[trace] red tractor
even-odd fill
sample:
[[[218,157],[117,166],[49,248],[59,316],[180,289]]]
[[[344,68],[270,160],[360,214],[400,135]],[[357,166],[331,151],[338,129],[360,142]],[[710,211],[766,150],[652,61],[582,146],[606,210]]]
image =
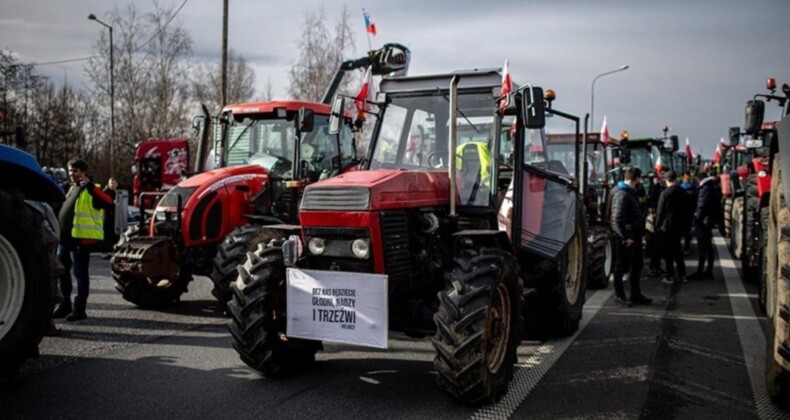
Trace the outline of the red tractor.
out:
[[[277,375],[307,365],[326,341],[386,348],[389,330],[415,337],[432,336],[438,383],[445,392],[465,403],[491,402],[503,395],[512,376],[524,320],[530,333],[565,336],[577,330],[585,298],[587,218],[577,182],[580,164],[568,167],[537,150],[546,143],[545,114],[551,114],[579,133],[580,119],[545,107],[542,89],[530,86],[518,88],[500,113],[498,104],[502,75],[489,69],[438,75],[384,79],[376,104],[379,108],[368,155],[359,170],[307,186],[302,201],[299,226],[277,226],[240,267],[228,308],[233,318],[229,326],[241,360],[265,375]],[[512,162],[500,153],[502,141],[513,141]],[[333,127],[337,127],[344,100],[338,97],[333,112]],[[513,139],[505,139],[514,123]]]
[[[204,146],[208,131],[214,131],[215,125],[204,119],[200,125],[204,140],[198,148],[197,173],[204,164],[213,169],[182,181],[163,196],[155,208],[145,234],[124,242],[117,247],[111,262],[116,288],[126,300],[144,307],[159,307],[178,301],[195,274],[210,276],[214,284],[213,293],[222,305],[230,299],[229,284],[236,276],[236,267],[243,259],[253,238],[267,235],[267,225],[298,224],[298,206],[305,186],[313,182],[357,169],[358,164],[355,139],[350,119],[335,133],[328,133],[330,108],[328,104],[297,101],[274,101],[227,105],[219,118],[219,137],[210,151]],[[386,44],[383,48],[369,52],[366,57],[343,62],[326,95],[329,99],[343,73],[354,68],[371,66],[373,73],[381,75],[407,68],[409,50],[397,44]]]
[[[134,205],[143,208],[152,208],[155,204],[155,195],[145,195],[146,203],[141,202],[141,194],[146,193],[165,192],[172,188],[184,179],[188,170],[189,156],[189,144],[187,138],[155,139],[151,138],[138,143],[135,148],[135,157],[132,172],[134,176],[132,185]]]
[[[768,79],[769,94],[759,94],[747,104],[744,132],[758,138],[762,135],[765,141],[755,152],[759,157],[754,160],[760,209],[759,216],[753,226],[760,231],[751,235],[761,238],[761,258],[759,266],[762,273],[762,297],[766,310],[766,382],[769,393],[775,402],[786,407],[790,407],[790,203],[790,147],[786,146],[790,144],[790,86],[783,84],[780,95],[776,93],[776,83],[774,79]],[[781,121],[767,125],[763,122],[765,102],[757,98],[775,101],[782,107]],[[747,184],[747,200],[751,198]],[[761,192],[766,186],[770,190]]]

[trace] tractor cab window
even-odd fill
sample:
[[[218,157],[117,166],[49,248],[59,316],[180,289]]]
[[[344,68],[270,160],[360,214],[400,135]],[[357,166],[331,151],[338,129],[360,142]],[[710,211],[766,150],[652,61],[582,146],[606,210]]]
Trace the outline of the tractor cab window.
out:
[[[545,131],[542,129],[528,129],[525,136],[524,159],[525,164],[539,167],[544,166],[547,160],[545,150]]]
[[[248,117],[240,121],[233,120],[227,129],[227,148],[225,152],[227,165],[256,164],[262,166],[272,173],[286,178],[290,177],[291,163],[294,153],[294,145],[297,141],[295,124],[291,115],[290,119],[282,118],[266,118],[260,116],[254,119]]]
[[[448,149],[449,139],[449,100],[445,92],[433,92],[429,95],[393,95],[378,124],[377,138],[373,140],[370,169],[392,169],[411,170],[446,169],[451,154]],[[452,154],[455,158],[458,171],[458,185],[461,205],[488,206],[493,165],[496,161],[490,150],[494,136],[499,136],[493,103],[490,91],[481,93],[459,92],[458,99],[457,132],[457,145]]]
[[[338,145],[338,136],[329,133],[329,117],[325,115],[315,115],[314,130],[308,133],[302,133],[300,156],[304,170],[303,177],[313,182],[333,176],[341,170],[354,162],[356,156],[354,150],[353,133],[348,125],[343,125],[339,135],[341,139]]]

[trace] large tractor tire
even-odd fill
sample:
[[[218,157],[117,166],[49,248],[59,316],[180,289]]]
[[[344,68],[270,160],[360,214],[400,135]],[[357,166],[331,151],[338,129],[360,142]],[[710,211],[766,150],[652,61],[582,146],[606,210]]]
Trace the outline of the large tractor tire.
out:
[[[589,272],[587,280],[587,287],[591,289],[605,289],[608,285],[613,263],[613,251],[611,231],[609,227],[598,225],[591,228],[590,239],[590,251]]]
[[[478,252],[474,250],[464,250],[454,261],[453,265],[446,275],[450,287],[439,293],[439,310],[434,317],[438,330],[432,340],[436,353],[434,361],[439,386],[447,393],[462,402],[472,404],[496,402],[506,391],[512,376],[517,358],[516,351],[520,343],[521,331],[522,282],[519,277],[520,270],[516,258],[510,253],[498,249],[484,248]]]
[[[255,250],[252,246],[253,241],[259,233],[268,233],[268,237],[275,237],[281,234],[275,231],[267,232],[262,230],[259,225],[248,224],[237,228],[232,231],[218,247],[216,255],[213,261],[213,269],[210,277],[214,285],[212,290],[212,294],[218,301],[221,306],[225,307],[232,298],[231,283],[237,279],[238,275],[237,267],[243,263],[247,256],[247,252],[251,252]]]
[[[739,260],[741,259],[743,251],[744,225],[744,197],[736,197],[733,202],[731,221],[730,250],[734,259]]]
[[[733,197],[727,197],[723,199],[723,215],[722,234],[725,238],[729,238],[731,234],[732,218],[732,212],[734,201]]]
[[[23,361],[37,353],[37,347],[43,336],[43,331],[52,309],[52,294],[49,259],[41,231],[41,221],[26,205],[20,195],[4,190],[0,190],[0,206],[3,210],[0,214],[0,378],[11,376],[15,370]]]
[[[187,287],[192,278],[191,274],[178,274],[170,278],[166,278],[158,279],[126,273],[119,273],[112,271],[112,277],[115,282],[115,287],[122,295],[124,299],[142,308],[151,309],[159,309],[174,305],[180,301],[180,296],[187,292]]]
[[[281,247],[285,238],[282,234],[279,238],[256,243],[256,251],[247,254],[247,258],[243,265],[239,267],[237,280],[231,284],[233,299],[227,304],[232,319],[229,323],[229,329],[233,338],[233,346],[239,354],[242,361],[265,376],[281,376],[289,374],[314,362],[316,352],[322,349],[321,342],[294,338],[286,336],[286,273]]]
[[[761,235],[759,221],[759,208],[760,206],[757,187],[756,175],[752,174],[747,177],[745,189],[744,206],[743,250],[741,256],[742,274],[744,281],[755,284],[759,282],[761,278],[760,269],[762,261],[760,241],[754,239]]]
[[[786,206],[783,194],[780,159],[777,154],[773,162],[772,190],[770,198],[767,245],[766,254],[776,257],[768,260],[766,283],[767,318],[766,329],[766,385],[773,402],[788,408],[790,407],[790,209]]]

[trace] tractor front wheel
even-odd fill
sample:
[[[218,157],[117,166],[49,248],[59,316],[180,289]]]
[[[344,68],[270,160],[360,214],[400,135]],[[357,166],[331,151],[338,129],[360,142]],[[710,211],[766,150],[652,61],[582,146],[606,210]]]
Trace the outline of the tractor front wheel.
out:
[[[287,309],[286,304],[286,273],[281,246],[285,239],[282,235],[278,238],[269,238],[257,243],[255,251],[247,254],[247,258],[243,265],[239,267],[237,280],[231,284],[232,299],[227,305],[232,318],[228,325],[233,339],[233,346],[239,354],[242,361],[265,376],[283,376],[314,362],[316,352],[322,348],[321,342],[294,338],[286,336]]]
[[[232,231],[218,247],[216,255],[213,261],[213,269],[210,277],[214,285],[211,293],[218,301],[221,306],[225,307],[232,298],[231,283],[237,279],[238,275],[237,267],[243,263],[247,256],[247,253],[255,250],[251,245],[256,236],[260,233],[261,227],[257,225],[248,224],[237,228]]]
[[[517,348],[520,343],[521,326],[522,284],[520,279],[518,262],[512,254],[496,249],[484,248],[479,251],[465,250],[455,259],[450,271],[445,275],[449,285],[447,289],[439,293],[439,310],[434,317],[438,330],[432,340],[436,353],[434,366],[438,374],[438,384],[446,393],[463,402],[473,404],[497,401],[506,391],[513,374]]]

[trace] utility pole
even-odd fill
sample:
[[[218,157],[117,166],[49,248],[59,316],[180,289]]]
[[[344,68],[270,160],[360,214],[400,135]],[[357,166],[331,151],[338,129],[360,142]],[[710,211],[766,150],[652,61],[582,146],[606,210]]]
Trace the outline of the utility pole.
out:
[[[220,110],[223,109],[227,101],[227,50],[228,28],[228,4],[229,0],[223,0],[223,26],[222,41],[221,86]]]

